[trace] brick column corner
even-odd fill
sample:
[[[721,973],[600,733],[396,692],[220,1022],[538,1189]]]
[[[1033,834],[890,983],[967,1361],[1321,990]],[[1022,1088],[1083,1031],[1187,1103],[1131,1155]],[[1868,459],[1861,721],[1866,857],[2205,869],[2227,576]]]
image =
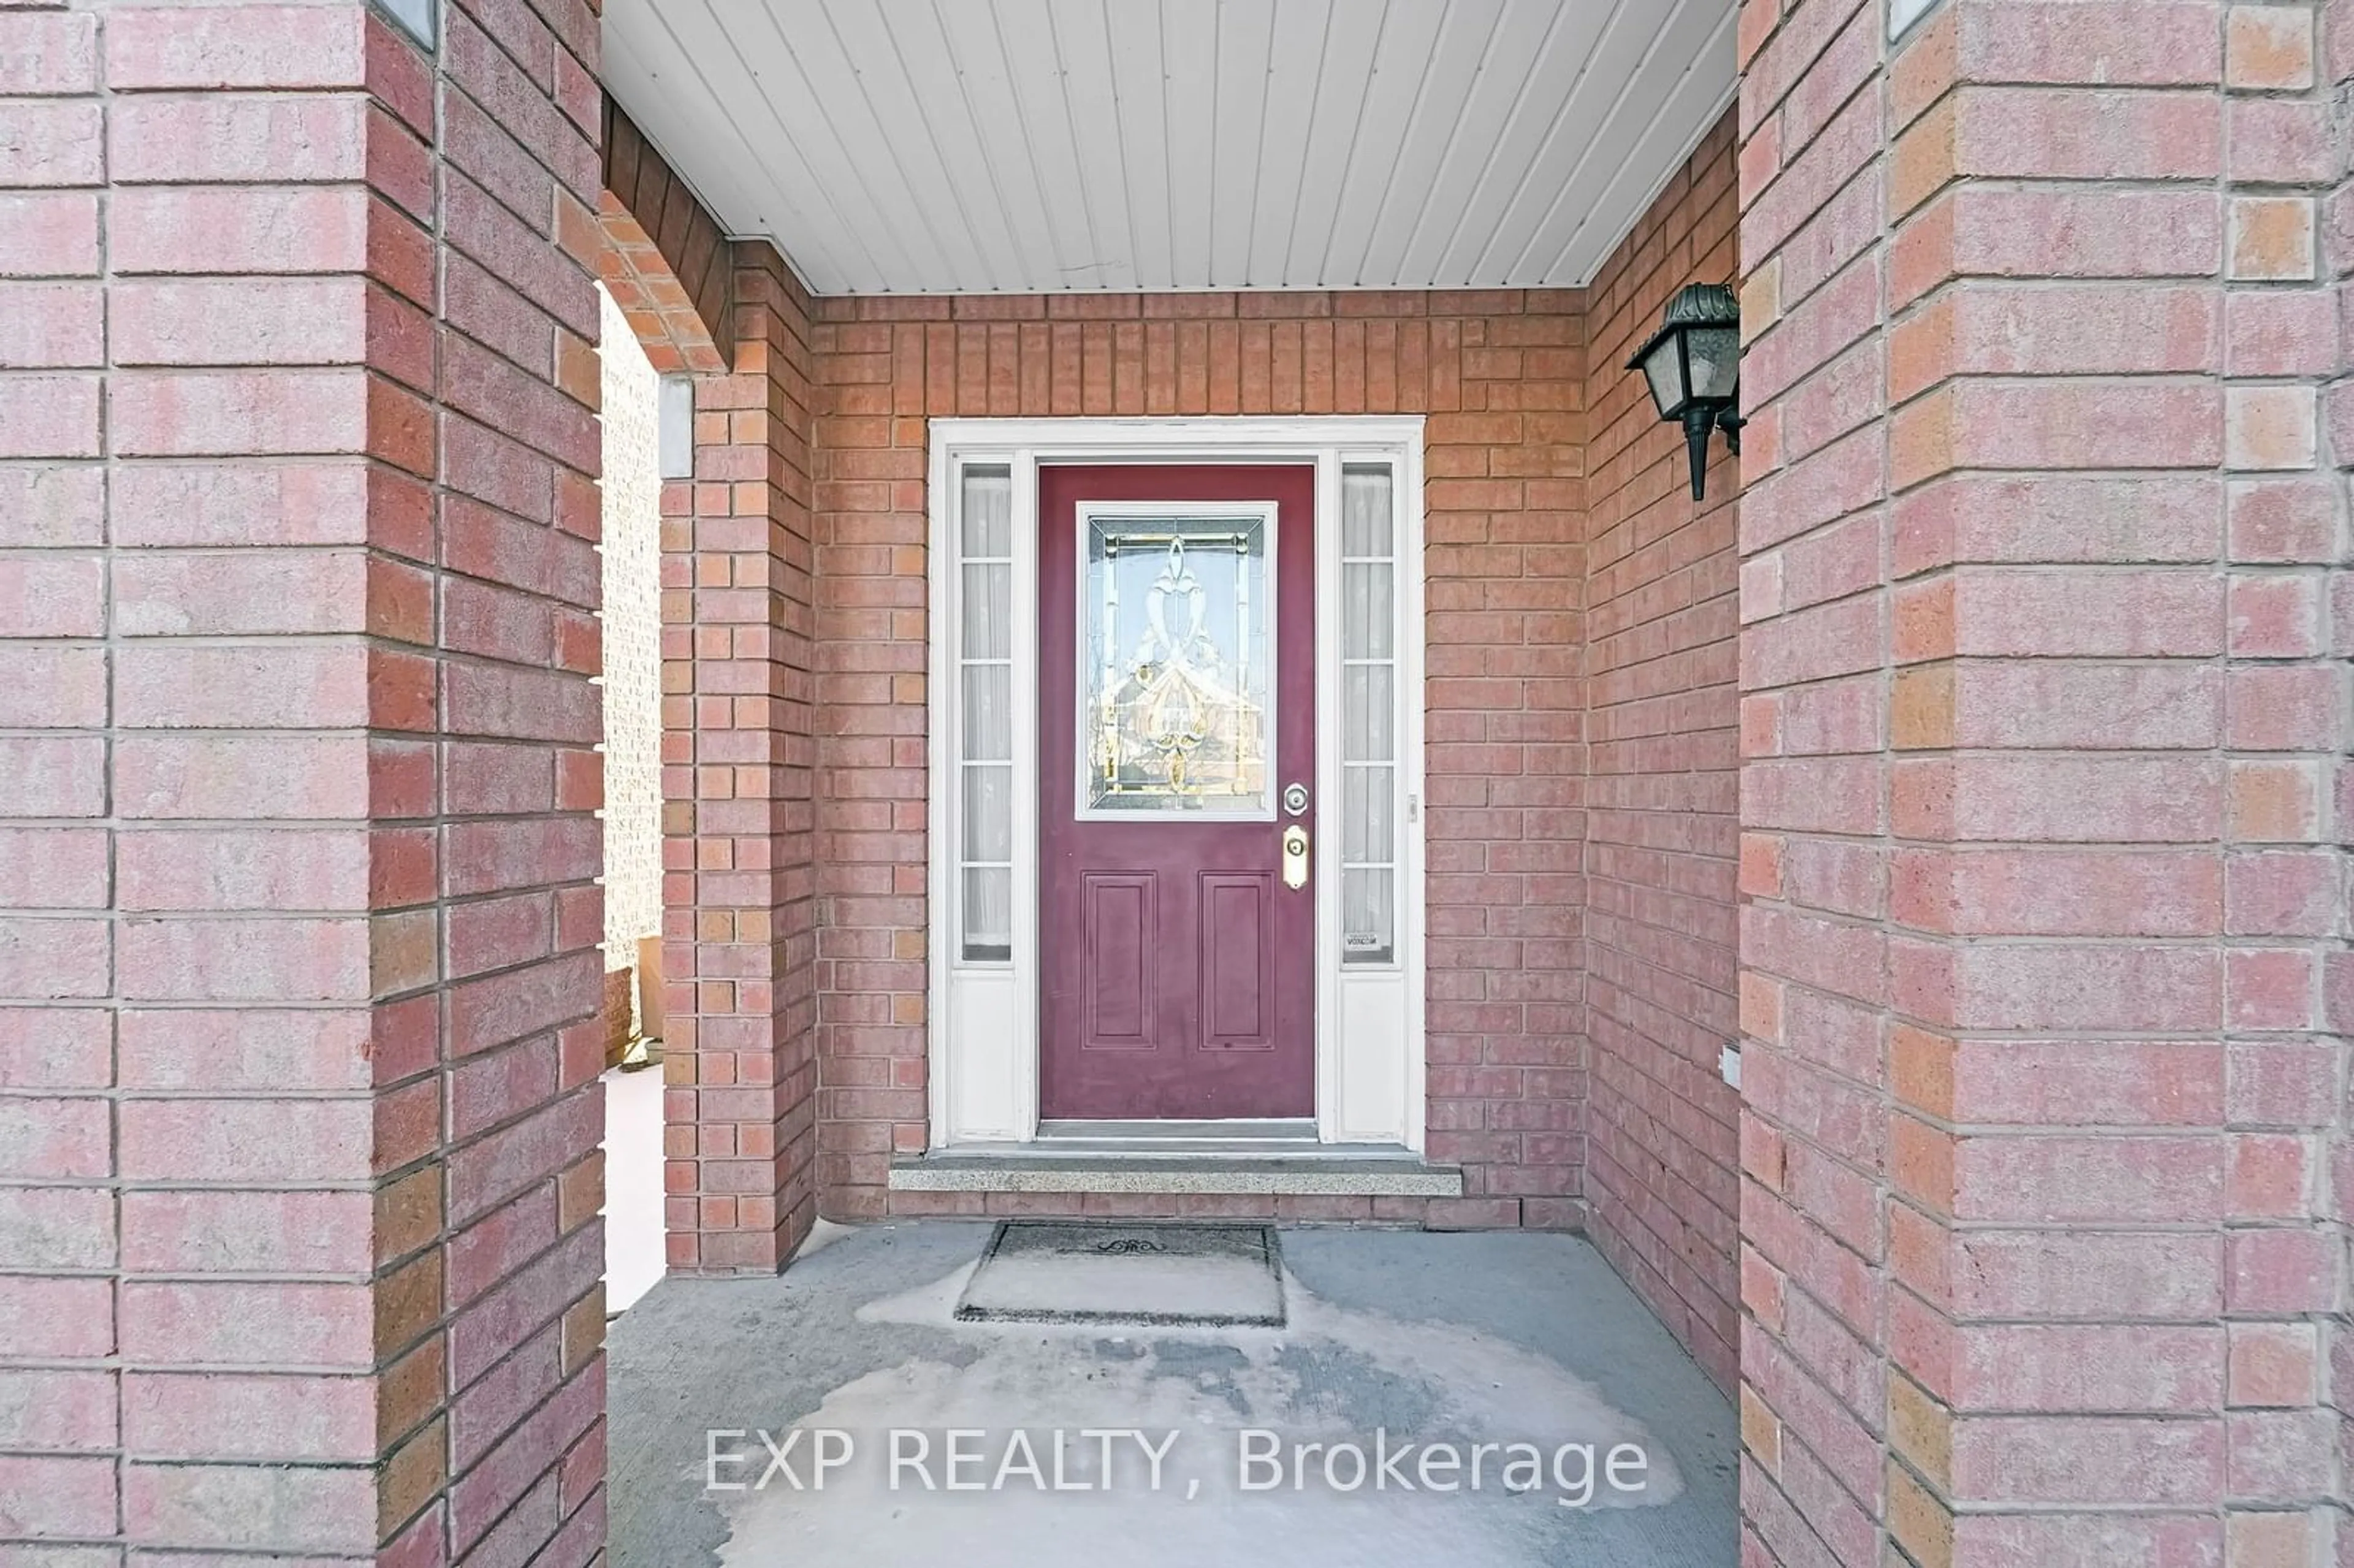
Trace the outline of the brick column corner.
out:
[[[596,29],[592,12],[450,2],[429,52],[362,4],[112,5],[58,0],[0,13],[0,1559],[14,1562],[589,1563],[603,1546],[597,835]]]
[[[1743,513],[1744,1200],[1744,1547],[1756,1562],[2216,1563],[2231,1568],[2317,1568],[2344,1561],[2344,1001],[2348,598],[2339,302],[2347,145],[2332,108],[2353,51],[2344,5],[2273,4],[1949,1],[1892,45],[1880,5],[1751,0],[1742,15],[1745,376],[1754,402]]]
[[[772,245],[754,240],[732,248],[734,368],[695,378],[695,478],[664,486],[663,641],[665,751],[666,1217],[668,1264],[681,1273],[772,1272],[784,1266],[816,1216],[816,946],[812,599],[810,458],[811,366],[808,297]]]

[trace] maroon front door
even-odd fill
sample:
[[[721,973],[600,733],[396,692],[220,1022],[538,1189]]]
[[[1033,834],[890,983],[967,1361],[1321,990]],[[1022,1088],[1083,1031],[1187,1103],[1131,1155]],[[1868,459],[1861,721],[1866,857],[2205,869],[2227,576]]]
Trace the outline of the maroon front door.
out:
[[[1040,1111],[1044,1119],[1307,1118],[1315,1114],[1314,934],[1314,470],[1308,465],[1044,466],[1039,479],[1041,588],[1040,802],[1042,969]],[[1285,854],[1288,830],[1310,836],[1306,861]]]

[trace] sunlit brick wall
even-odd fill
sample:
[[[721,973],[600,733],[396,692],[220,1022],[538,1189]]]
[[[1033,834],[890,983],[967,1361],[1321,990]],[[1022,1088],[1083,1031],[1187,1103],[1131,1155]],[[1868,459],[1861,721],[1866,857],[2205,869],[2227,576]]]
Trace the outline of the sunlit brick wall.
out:
[[[2343,1463],[2348,638],[2345,399],[2336,282],[2350,263],[2340,97],[2354,55],[2346,5],[1950,0],[1895,47],[1876,5],[1752,0],[1742,10],[1742,248],[1753,401],[1742,509],[1744,1169],[1744,1509],[1750,1556],[1773,1563],[2337,1564],[2346,1559]]]
[[[422,53],[368,5],[14,4],[0,16],[0,1561],[588,1563],[603,1542],[596,798],[596,19],[578,8],[446,4],[439,53]]]

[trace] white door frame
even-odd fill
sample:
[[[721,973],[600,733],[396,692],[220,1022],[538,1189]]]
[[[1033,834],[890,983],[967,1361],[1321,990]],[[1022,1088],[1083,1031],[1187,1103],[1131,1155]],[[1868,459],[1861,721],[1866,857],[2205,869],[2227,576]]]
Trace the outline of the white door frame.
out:
[[[1142,418],[936,418],[929,423],[928,597],[929,607],[928,916],[930,1146],[1031,1141],[1038,1129],[1038,467],[1046,462],[1310,461],[1316,466],[1317,775],[1310,821],[1316,877],[1317,1127],[1320,1141],[1424,1147],[1425,1117],[1424,520],[1422,417]],[[1394,962],[1343,966],[1340,877],[1341,475],[1346,463],[1387,462],[1393,471],[1395,774]],[[1013,951],[1008,960],[966,962],[959,949],[960,650],[960,504],[966,465],[1010,471],[1012,537]]]

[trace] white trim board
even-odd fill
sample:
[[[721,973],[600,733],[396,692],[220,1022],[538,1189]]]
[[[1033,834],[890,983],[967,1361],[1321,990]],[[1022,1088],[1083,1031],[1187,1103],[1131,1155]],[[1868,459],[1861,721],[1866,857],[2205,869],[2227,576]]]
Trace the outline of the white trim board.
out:
[[[1423,420],[1419,416],[1154,419],[934,419],[929,426],[928,593],[929,608],[928,912],[930,1145],[935,1149],[1033,1141],[1038,1134],[1038,470],[1043,463],[1310,461],[1316,471],[1317,776],[1310,830],[1331,873],[1316,877],[1317,1136],[1323,1143],[1379,1144],[1421,1152],[1426,1125]],[[1341,797],[1341,489],[1344,464],[1378,461],[1392,465],[1395,570],[1394,954],[1389,963],[1342,966],[1338,804]],[[965,962],[958,948],[959,795],[960,503],[966,464],[1007,467],[1013,507],[1013,955],[1006,960]]]

